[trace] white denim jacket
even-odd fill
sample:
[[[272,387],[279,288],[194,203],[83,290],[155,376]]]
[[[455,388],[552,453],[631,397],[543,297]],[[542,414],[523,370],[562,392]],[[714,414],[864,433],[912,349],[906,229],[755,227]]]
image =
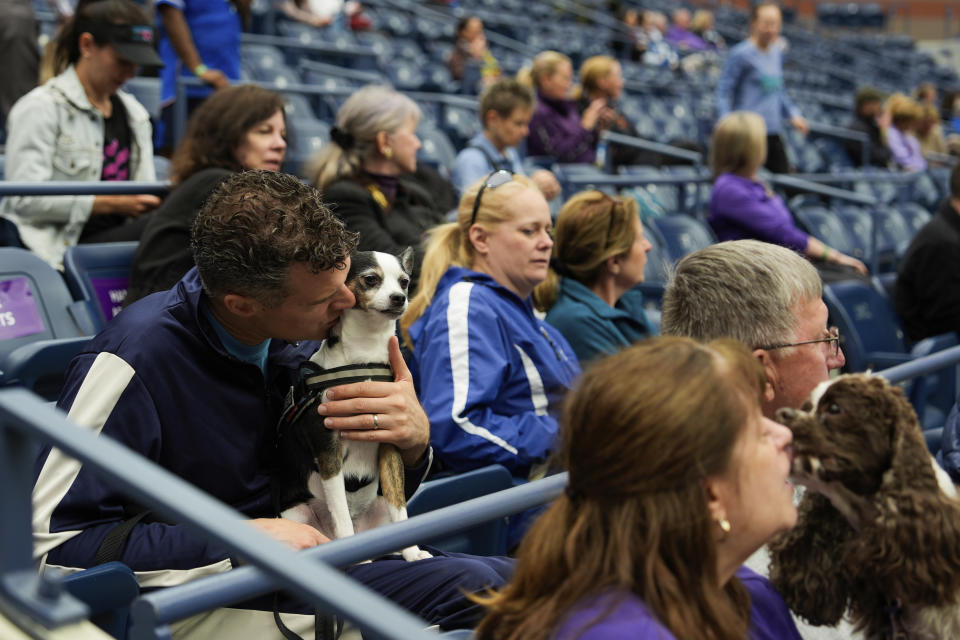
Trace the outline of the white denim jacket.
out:
[[[101,176],[104,121],[101,113],[91,105],[72,65],[67,70],[31,91],[16,102],[8,116],[5,170],[7,181],[41,182],[46,181],[99,181]],[[16,223],[24,245],[58,269],[62,269],[62,257],[66,248],[76,244],[82,229],[91,214],[94,195],[80,196],[24,196],[4,198],[0,206],[0,214]],[[130,177],[136,181],[154,181],[152,129],[147,110],[131,95],[119,90],[118,95],[126,109],[131,135]]]

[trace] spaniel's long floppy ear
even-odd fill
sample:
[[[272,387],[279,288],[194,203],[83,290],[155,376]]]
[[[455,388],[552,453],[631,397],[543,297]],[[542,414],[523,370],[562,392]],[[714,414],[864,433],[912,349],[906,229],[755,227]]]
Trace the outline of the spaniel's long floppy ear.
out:
[[[912,408],[898,389],[891,389],[895,401],[886,405],[885,410],[896,413],[890,436],[893,449],[890,470],[885,474],[880,489],[873,499],[870,517],[864,520],[857,549],[857,565],[873,573],[884,585],[888,596],[906,602],[935,606],[953,602],[960,587],[960,503],[945,496],[939,487],[933,464]]]
[[[855,538],[855,532],[840,512],[836,510],[825,496],[807,491],[800,504],[798,524],[791,530],[774,539],[769,545],[771,556],[770,579],[791,610],[811,624],[832,626],[838,624],[847,609],[851,591],[850,576],[845,557],[847,542]]]

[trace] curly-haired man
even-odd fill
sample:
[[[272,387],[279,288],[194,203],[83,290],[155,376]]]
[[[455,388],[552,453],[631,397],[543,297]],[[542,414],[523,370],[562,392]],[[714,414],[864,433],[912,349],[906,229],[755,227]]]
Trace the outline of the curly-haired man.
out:
[[[344,285],[356,239],[323,203],[318,192],[292,176],[268,171],[241,172],[221,183],[198,214],[193,226],[192,245],[196,266],[170,290],[149,295],[122,311],[71,363],[58,406],[83,427],[120,442],[240,511],[265,532],[299,550],[327,540],[310,526],[275,517],[269,482],[271,444],[287,390],[296,378],[298,365],[315,351],[343,310],[355,304],[354,296]],[[121,494],[57,450],[46,449],[40,454],[34,500],[35,557],[43,565],[85,569],[106,559],[118,559],[132,567],[143,587],[167,586],[232,569],[233,561],[226,552],[178,525],[142,518],[118,542],[118,527],[142,512]],[[463,593],[502,584],[513,568],[510,560],[435,553],[436,557],[411,563],[390,558],[349,568],[348,574],[442,628],[469,626],[479,615]],[[395,382],[365,382],[334,388],[319,411],[344,438],[390,442],[399,448],[406,466],[407,492],[415,490],[430,464],[429,427],[395,340],[390,346]],[[273,618],[272,596],[186,620],[173,628],[177,638],[281,637]],[[312,608],[279,600],[286,624],[302,633],[313,626]],[[112,558],[104,558],[104,539],[117,549]]]

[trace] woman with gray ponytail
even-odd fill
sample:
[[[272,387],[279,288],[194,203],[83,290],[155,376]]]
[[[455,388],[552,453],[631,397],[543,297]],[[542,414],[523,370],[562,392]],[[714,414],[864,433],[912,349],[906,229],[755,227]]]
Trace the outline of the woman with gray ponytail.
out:
[[[420,248],[426,231],[443,221],[443,212],[429,192],[408,176],[417,170],[417,152],[421,144],[415,132],[421,116],[420,109],[411,99],[389,87],[372,85],[363,88],[351,95],[338,112],[336,124],[331,130],[331,142],[321,150],[311,164],[310,174],[333,210],[351,230],[360,233],[358,250],[373,250],[396,254],[409,245],[417,249],[417,266],[422,252]]]

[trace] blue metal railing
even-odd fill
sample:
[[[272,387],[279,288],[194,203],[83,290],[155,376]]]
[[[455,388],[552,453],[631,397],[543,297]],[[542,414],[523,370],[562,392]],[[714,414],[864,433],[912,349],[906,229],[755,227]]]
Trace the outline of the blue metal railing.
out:
[[[181,479],[108,438],[101,438],[67,421],[64,415],[30,392],[20,389],[0,390],[0,502],[4,515],[0,523],[0,602],[14,603],[17,615],[27,615],[49,628],[83,616],[83,610],[75,600],[50,588],[48,580],[37,573],[32,561],[31,506],[33,438],[57,447],[139,503],[149,507],[171,522],[181,522],[260,568],[275,588],[282,588],[355,622],[366,634],[386,640],[418,639],[427,640],[434,636],[423,631],[425,623],[322,562],[309,561],[246,523],[245,517]]]
[[[552,500],[561,493],[566,483],[567,474],[563,473],[530,483],[419,515],[403,522],[387,525],[301,552],[302,557],[342,567],[413,544],[424,543],[468,529],[478,524],[525,510]],[[223,574],[208,577],[141,596],[132,610],[133,626],[137,629],[160,629],[165,625],[198,613],[258,596],[275,588],[265,571],[255,567],[242,567]]]

